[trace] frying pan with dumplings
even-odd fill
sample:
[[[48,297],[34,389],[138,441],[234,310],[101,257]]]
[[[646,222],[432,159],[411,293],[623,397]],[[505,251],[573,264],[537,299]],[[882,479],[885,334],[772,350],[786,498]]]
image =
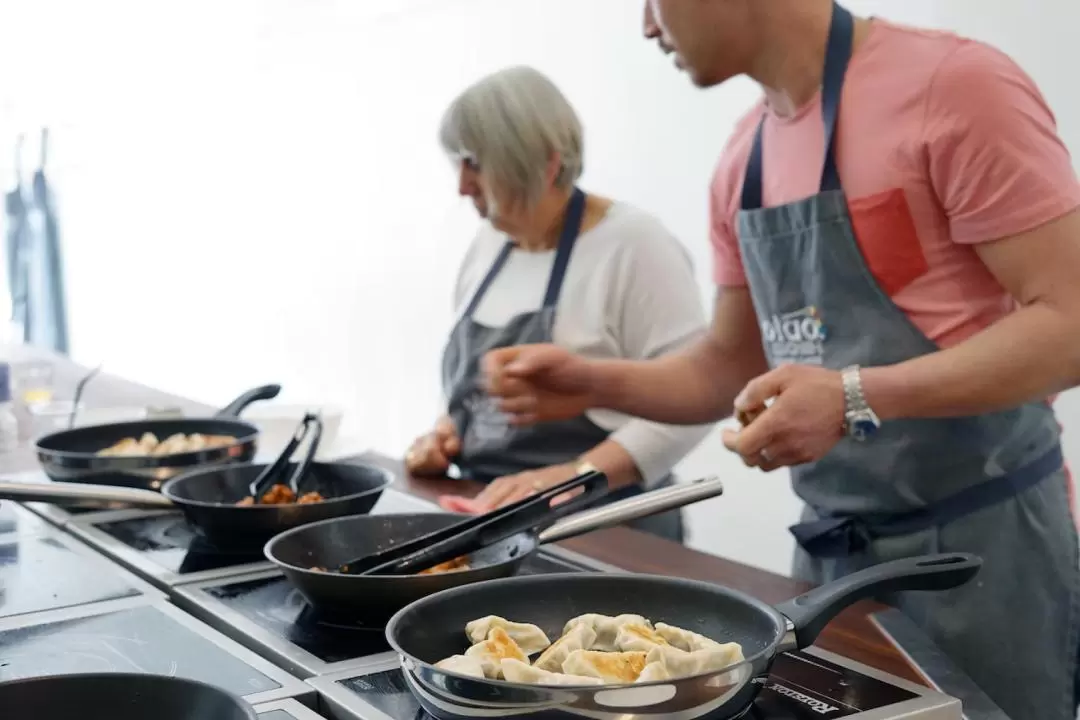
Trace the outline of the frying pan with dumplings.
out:
[[[733,589],[696,581],[660,576],[596,573],[526,576],[495,580],[452,589],[418,600],[396,614],[386,626],[386,637],[399,656],[405,680],[424,710],[439,720],[501,717],[586,718],[609,720],[631,717],[675,717],[687,720],[738,718],[746,712],[759,691],[777,654],[808,646],[838,613],[859,600],[894,592],[951,590],[973,579],[983,560],[970,554],[941,554],[898,560],[874,566],[815,589],[775,607]],[[633,614],[694,633],[720,643],[740,643],[744,660],[732,666],[690,676],[614,685],[549,686],[487,679],[436,664],[463,654],[470,645],[462,629],[480,617],[495,616],[538,627],[551,638],[559,638],[568,619],[592,613],[610,617]],[[564,664],[563,673],[573,671]]]
[[[267,385],[246,391],[210,418],[155,419],[105,424],[68,429],[43,436],[35,444],[36,455],[44,471],[52,481],[75,482],[159,490],[165,481],[182,471],[236,462],[249,462],[257,451],[258,428],[239,419],[240,412],[255,401],[274,399],[280,392],[280,385]]]

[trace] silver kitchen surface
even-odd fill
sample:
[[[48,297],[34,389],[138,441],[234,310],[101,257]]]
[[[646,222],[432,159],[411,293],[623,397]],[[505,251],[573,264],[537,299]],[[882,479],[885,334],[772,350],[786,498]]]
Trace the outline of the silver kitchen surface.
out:
[[[35,533],[0,535],[0,618],[139,596],[163,599],[164,594],[60,530],[46,524]]]
[[[744,716],[750,720],[829,720],[836,718],[861,720],[962,720],[960,701],[816,648],[778,656],[769,678],[750,711]],[[370,663],[364,667],[307,680],[319,693],[322,705],[334,720],[431,720],[412,696],[395,659]]]
[[[326,617],[315,612],[278,571],[272,571],[189,584],[174,588],[174,601],[195,616],[297,676],[303,678],[330,673],[370,661],[371,656],[390,652],[382,624],[365,627],[347,619]],[[583,570],[607,570],[611,568],[584,559],[572,560],[545,550],[526,560],[520,572],[524,574],[579,572]]]
[[[19,534],[24,535],[37,533],[45,529],[53,527],[53,525],[40,516],[26,508],[12,501],[0,500],[0,535]]]
[[[259,720],[326,720],[325,716],[319,714],[294,700],[289,699],[262,704],[254,706]]]
[[[166,602],[132,598],[0,620],[0,681],[59,674],[106,672],[138,672],[182,677],[210,683],[231,691],[253,704],[293,698],[314,706],[309,686]]]

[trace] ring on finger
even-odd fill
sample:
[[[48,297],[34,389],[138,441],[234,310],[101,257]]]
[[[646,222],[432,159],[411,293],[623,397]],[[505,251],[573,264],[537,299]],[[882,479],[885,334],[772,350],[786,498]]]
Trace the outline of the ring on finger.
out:
[[[544,483],[539,480],[535,480],[531,485],[532,490],[539,491],[544,489]]]

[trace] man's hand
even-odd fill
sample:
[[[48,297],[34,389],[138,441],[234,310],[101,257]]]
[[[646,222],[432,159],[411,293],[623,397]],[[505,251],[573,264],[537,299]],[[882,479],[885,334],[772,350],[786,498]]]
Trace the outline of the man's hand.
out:
[[[486,355],[482,363],[487,392],[500,400],[500,408],[515,425],[526,425],[540,422],[571,419],[579,416],[592,406],[592,375],[589,361],[554,345],[525,345],[494,350]]]
[[[786,466],[794,466],[818,460],[825,456],[843,436],[845,404],[841,372],[798,365],[785,365],[752,380],[736,398],[735,407],[737,413],[757,417],[747,426],[737,431],[725,428],[722,440],[728,449],[739,454],[748,466],[756,466],[767,472]],[[766,407],[767,400],[773,401]]]
[[[441,475],[446,473],[452,461],[462,449],[455,425],[449,417],[444,416],[437,422],[433,431],[415,440],[405,457],[405,466],[410,473],[416,475]]]

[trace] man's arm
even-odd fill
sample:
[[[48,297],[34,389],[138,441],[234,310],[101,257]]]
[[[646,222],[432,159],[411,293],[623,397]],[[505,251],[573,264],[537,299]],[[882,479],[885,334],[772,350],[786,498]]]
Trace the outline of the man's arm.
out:
[[[744,287],[723,287],[718,289],[711,326],[708,333],[682,351],[650,361],[609,360],[592,362],[593,399],[598,406],[656,422],[672,424],[704,424],[724,419],[731,414],[734,399],[748,381],[767,370],[758,325],[749,290]]]
[[[898,418],[969,416],[987,413],[1042,399],[1080,384],[1080,210],[1020,235],[976,246],[976,251],[992,273],[1020,304],[1021,308],[955,347],[892,366],[863,369],[862,381],[867,401],[883,419]]]

